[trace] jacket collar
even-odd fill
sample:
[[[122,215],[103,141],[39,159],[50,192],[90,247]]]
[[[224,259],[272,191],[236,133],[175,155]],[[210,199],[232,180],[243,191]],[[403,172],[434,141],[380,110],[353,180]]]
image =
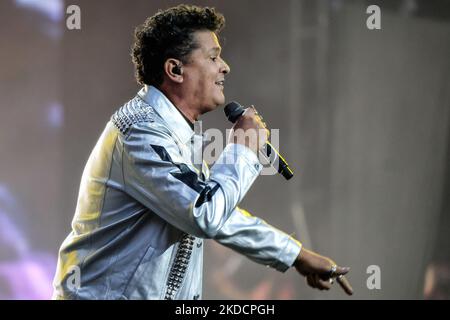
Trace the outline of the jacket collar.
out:
[[[181,142],[185,144],[190,141],[194,133],[191,127],[187,121],[181,113],[165,95],[159,90],[156,87],[145,85],[138,93],[139,96],[154,109],[165,122],[171,131],[179,138]]]

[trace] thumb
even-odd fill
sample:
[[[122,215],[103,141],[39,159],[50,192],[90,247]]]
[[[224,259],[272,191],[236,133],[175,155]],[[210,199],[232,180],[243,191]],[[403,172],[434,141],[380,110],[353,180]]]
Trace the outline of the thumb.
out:
[[[350,267],[341,267],[337,266],[335,274],[338,276],[340,275],[344,275],[348,273],[350,271]]]

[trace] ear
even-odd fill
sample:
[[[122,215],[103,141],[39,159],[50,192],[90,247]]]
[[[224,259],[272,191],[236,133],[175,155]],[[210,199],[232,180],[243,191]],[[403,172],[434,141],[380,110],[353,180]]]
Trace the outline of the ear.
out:
[[[177,83],[182,83],[183,81],[183,70],[182,63],[181,61],[176,59],[170,58],[169,60],[168,58],[164,64],[164,72],[169,79]]]

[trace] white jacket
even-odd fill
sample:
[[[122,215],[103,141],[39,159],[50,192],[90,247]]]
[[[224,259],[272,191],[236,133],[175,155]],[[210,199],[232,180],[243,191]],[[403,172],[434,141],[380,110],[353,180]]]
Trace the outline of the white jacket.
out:
[[[54,283],[54,299],[200,299],[202,295],[203,238],[211,238],[257,262],[284,272],[291,266],[301,250],[301,244],[290,236],[237,207],[259,174],[262,168],[255,153],[243,145],[228,144],[210,171],[203,163],[199,166],[193,162],[195,141],[198,137],[181,114],[161,92],[153,87],[145,87],[136,96],[117,111],[111,118],[91,154],[83,172],[76,211],[72,224],[72,230],[61,246]]]

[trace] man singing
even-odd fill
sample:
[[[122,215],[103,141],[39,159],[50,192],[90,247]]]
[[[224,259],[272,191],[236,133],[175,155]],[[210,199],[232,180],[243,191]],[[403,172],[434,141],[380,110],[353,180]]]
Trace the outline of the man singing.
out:
[[[231,69],[221,57],[221,48],[217,36],[224,25],[224,17],[213,9],[182,5],[157,13],[136,29],[132,54],[138,82],[144,86],[137,95],[113,114],[90,156],[83,173],[72,230],[61,246],[54,284],[54,299],[200,299],[202,294],[203,238],[212,239],[257,262],[283,272],[293,266],[306,278],[309,285],[322,290],[331,288],[334,278],[349,295],[353,291],[344,276],[350,269],[337,266],[332,260],[307,250],[298,241],[238,207],[262,169],[257,154],[268,138],[268,132],[254,108],[249,108],[234,124],[226,146],[210,171],[206,165],[194,162],[194,123],[200,116],[224,104],[224,80]],[[256,135],[246,135],[250,130],[256,130]]]

